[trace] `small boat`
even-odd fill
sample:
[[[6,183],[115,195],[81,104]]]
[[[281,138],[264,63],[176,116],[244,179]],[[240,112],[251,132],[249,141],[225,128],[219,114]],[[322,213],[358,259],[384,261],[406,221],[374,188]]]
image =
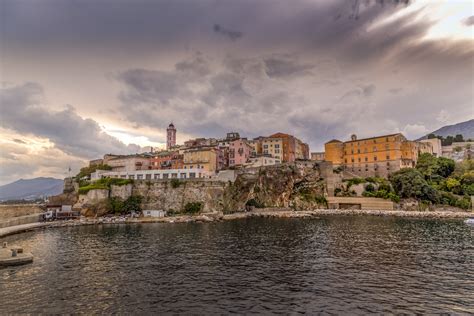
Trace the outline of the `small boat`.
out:
[[[474,227],[474,218],[469,218],[465,220],[464,223],[469,225],[473,225]]]

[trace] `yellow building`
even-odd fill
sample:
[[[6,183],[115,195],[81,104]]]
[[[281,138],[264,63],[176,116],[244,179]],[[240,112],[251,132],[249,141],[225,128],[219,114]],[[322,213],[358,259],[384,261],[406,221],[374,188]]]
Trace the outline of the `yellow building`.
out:
[[[216,147],[198,147],[196,148],[192,148],[184,151],[184,155],[183,159],[184,165],[184,169],[201,169],[208,172],[217,172],[218,154]]]
[[[283,139],[279,138],[267,137],[263,139],[262,140],[262,154],[265,155],[269,155],[273,157],[277,160],[277,163],[283,161]]]
[[[400,133],[369,138],[359,139],[353,134],[350,141],[342,142],[338,140],[333,140],[325,144],[325,161],[330,161],[336,166],[341,166],[346,170],[358,176],[365,177],[374,176],[387,177],[389,173],[402,169],[400,168],[414,167],[420,153],[433,151],[429,145],[408,140]]]

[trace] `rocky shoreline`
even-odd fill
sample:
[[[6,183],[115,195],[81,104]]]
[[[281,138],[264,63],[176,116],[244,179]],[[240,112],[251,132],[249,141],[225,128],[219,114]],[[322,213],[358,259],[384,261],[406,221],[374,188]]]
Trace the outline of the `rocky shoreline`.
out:
[[[157,218],[129,218],[120,216],[114,217],[88,218],[83,218],[76,220],[48,222],[34,223],[8,227],[4,228],[0,228],[0,237],[42,228],[67,227],[88,225],[127,224],[150,223],[180,223],[203,222],[211,222],[250,218],[256,217],[271,218],[317,218],[321,216],[332,216],[336,215],[351,216],[358,216],[362,215],[394,217],[415,218],[450,219],[465,219],[474,216],[473,212],[426,211],[409,211],[395,210],[391,211],[381,210],[331,209],[319,209],[307,211],[297,211],[287,208],[273,208],[269,209],[259,209],[248,212],[238,212],[229,214],[215,213],[206,213],[198,215],[186,215]]]

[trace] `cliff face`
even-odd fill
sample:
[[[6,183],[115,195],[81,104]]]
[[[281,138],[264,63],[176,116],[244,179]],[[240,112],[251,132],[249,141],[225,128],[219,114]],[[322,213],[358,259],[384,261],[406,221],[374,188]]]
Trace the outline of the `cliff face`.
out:
[[[201,202],[203,206],[203,212],[219,212],[228,213],[244,210],[247,202],[251,200],[259,207],[291,207],[297,209],[312,209],[316,207],[325,205],[325,186],[319,168],[311,163],[298,163],[296,164],[286,164],[256,169],[240,170],[235,182],[201,180],[173,181],[137,181],[133,184],[118,186],[112,185],[110,190],[91,190],[85,195],[79,195],[78,203],[74,207],[81,208],[84,215],[102,215],[105,211],[105,203],[109,197],[117,197],[124,200],[131,196],[143,196],[142,209],[160,209],[173,212],[182,212],[186,203]]]
[[[309,164],[288,164],[263,168],[252,171],[247,171],[239,175],[235,182],[228,187],[225,192],[223,201],[224,205],[223,211],[226,213],[244,209],[247,201],[254,200],[260,207],[289,207],[300,209],[311,208],[319,204],[317,200],[322,202],[325,192],[325,187],[324,182],[320,177],[320,170],[316,165]]]

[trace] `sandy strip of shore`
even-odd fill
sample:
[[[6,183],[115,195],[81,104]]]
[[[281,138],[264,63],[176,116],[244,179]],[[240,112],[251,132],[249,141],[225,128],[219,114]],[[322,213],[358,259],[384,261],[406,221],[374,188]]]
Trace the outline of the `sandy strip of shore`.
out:
[[[41,228],[106,224],[143,223],[178,223],[201,222],[211,222],[223,220],[231,220],[256,217],[293,218],[316,218],[320,216],[345,215],[352,216],[360,215],[385,216],[412,218],[456,219],[465,219],[474,216],[474,212],[424,211],[426,212],[396,210],[392,211],[380,210],[358,210],[348,209],[344,210],[338,209],[319,209],[307,211],[295,211],[288,209],[264,209],[258,210],[250,212],[240,212],[222,215],[216,214],[189,215],[158,218],[139,218],[127,219],[118,217],[116,218],[90,218],[77,220],[63,221],[33,223],[2,228],[0,228],[0,238],[5,236]]]

